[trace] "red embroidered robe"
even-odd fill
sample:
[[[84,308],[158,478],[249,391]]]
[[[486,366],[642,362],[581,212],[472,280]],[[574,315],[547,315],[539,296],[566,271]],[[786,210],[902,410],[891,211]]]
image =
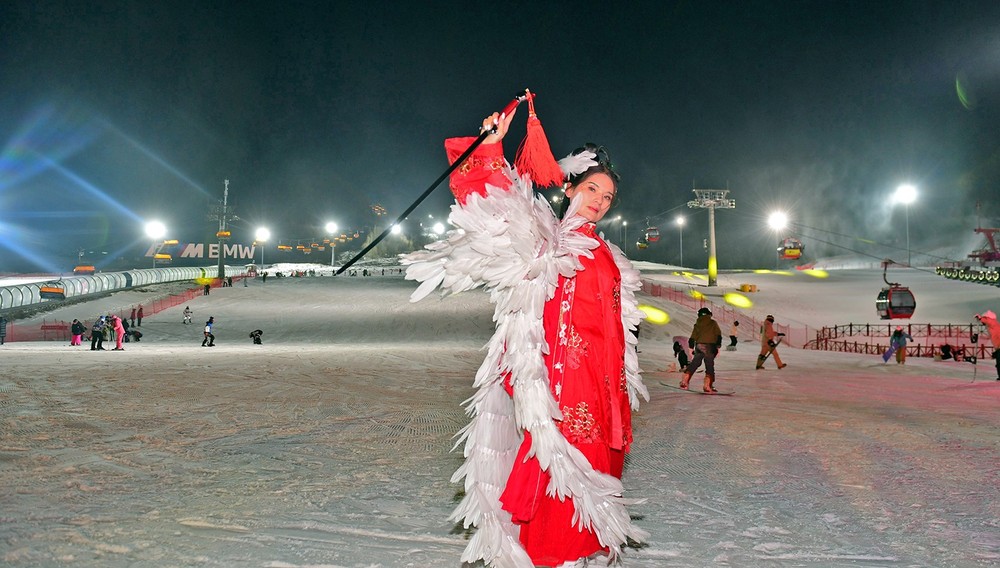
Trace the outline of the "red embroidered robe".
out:
[[[630,406],[626,386],[624,360],[625,343],[621,315],[621,277],[608,246],[596,236],[594,223],[587,223],[579,230],[600,242],[592,258],[580,257],[583,268],[570,278],[560,276],[555,295],[544,306],[543,324],[548,352],[544,357],[551,391],[563,416],[556,425],[565,438],[584,454],[595,470],[621,477],[624,457],[632,440]],[[603,548],[594,532],[573,527],[574,505],[571,498],[563,501],[545,495],[549,477],[534,457],[524,460],[532,444],[530,433],[526,433],[500,501],[520,528],[520,541],[535,565],[553,566],[589,555]],[[451,188],[461,204],[474,192],[486,196],[485,184],[506,188],[511,183],[502,173],[504,161],[501,144],[482,145],[452,174]],[[455,160],[471,144],[472,138],[456,138],[445,141],[450,161]]]

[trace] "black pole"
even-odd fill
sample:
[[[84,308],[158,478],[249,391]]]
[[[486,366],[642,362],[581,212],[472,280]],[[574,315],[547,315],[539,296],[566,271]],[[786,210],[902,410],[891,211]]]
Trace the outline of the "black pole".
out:
[[[394,225],[400,224],[427,197],[432,193],[441,182],[448,178],[450,174],[462,164],[484,140],[487,136],[497,131],[497,124],[492,128],[484,130],[461,156],[456,159],[449,168],[444,171],[402,214],[368,245],[340,268],[336,271],[335,275],[339,275],[359,260],[382,241],[389,233]],[[502,112],[501,115],[509,115],[522,101],[534,96],[526,89],[524,93],[518,93]]]
[[[454,161],[449,168],[428,187],[401,215],[378,236],[372,242],[334,273],[334,277],[352,266],[383,240],[392,229],[393,225],[397,225],[403,222],[406,218],[443,181],[470,156],[489,135],[496,133],[498,125],[494,124],[492,128],[482,131],[465,152]],[[510,101],[500,114],[502,116],[509,116],[520,103],[535,95],[526,89],[514,96],[514,100]]]
[[[373,248],[379,244],[391,231],[393,226],[399,224],[408,217],[408,215],[426,199],[441,182],[448,178],[451,173],[460,166],[483,141],[489,135],[494,132],[492,129],[483,131],[464,153],[421,194],[418,199],[414,202],[390,225],[370,243],[362,250],[340,268],[334,275],[339,275],[368,253]]]

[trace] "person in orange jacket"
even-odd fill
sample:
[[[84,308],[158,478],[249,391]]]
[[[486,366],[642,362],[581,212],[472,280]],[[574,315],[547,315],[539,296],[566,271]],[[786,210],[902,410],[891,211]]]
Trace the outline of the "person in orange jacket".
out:
[[[774,328],[774,315],[767,315],[764,323],[761,329],[761,348],[756,367],[757,370],[763,369],[764,363],[769,353],[773,357],[778,369],[781,369],[787,366],[781,360],[777,350],[777,342],[779,337],[783,337],[786,334],[776,332]]]

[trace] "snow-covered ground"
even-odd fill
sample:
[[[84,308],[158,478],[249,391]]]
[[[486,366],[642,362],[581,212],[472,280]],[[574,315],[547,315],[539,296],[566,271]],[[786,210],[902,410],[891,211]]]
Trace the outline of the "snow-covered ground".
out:
[[[409,304],[413,283],[377,268],[376,276],[258,279],[192,299],[195,325],[183,325],[180,306],[143,319],[144,339],[120,352],[95,352],[61,342],[9,343],[0,348],[0,560],[7,566],[457,567],[467,534],[447,520],[461,487],[448,482],[462,455],[450,452],[453,434],[466,423],[460,404],[472,393],[472,379],[493,326],[491,306],[481,291]],[[627,550],[626,567],[993,566],[1000,564],[1000,386],[990,361],[975,365],[910,358],[905,366],[883,364],[879,357],[784,349],[785,370],[753,371],[758,345],[749,342],[719,357],[717,385],[732,397],[708,397],[661,387],[659,381],[677,383],[679,374],[670,371],[672,335],[687,335],[694,318],[690,310],[646,295],[640,299],[670,312],[670,324],[642,326],[640,362],[652,397],[634,417],[636,443],[623,476],[628,496],[647,499],[631,509],[650,541]],[[875,321],[874,306],[881,270],[830,271],[825,279],[803,274],[720,274],[721,287],[757,283],[752,313],[813,326]],[[985,308],[1000,312],[1000,290],[910,271],[889,275],[914,289],[918,303],[916,323],[967,323]],[[144,291],[131,291],[38,315],[50,319],[86,318],[141,301]],[[201,323],[214,315],[217,348],[201,348]],[[643,265],[647,278],[687,282],[667,267]],[[255,327],[264,330],[263,345],[253,345],[248,335]]]

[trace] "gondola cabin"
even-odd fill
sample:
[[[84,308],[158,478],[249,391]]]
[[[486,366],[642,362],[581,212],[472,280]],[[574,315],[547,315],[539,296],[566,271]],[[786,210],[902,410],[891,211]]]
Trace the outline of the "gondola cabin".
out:
[[[648,227],[645,232],[645,239],[648,243],[652,243],[657,242],[660,238],[660,233],[657,227]]]
[[[910,319],[915,311],[915,298],[912,292],[907,287],[899,286],[890,286],[881,290],[878,295],[876,301],[876,309],[880,319]]]
[[[641,250],[644,249],[648,248],[648,243],[644,241],[637,241],[636,243],[636,247]]]
[[[63,300],[65,299],[65,290],[59,282],[49,282],[40,286],[40,296],[42,299]]]
[[[804,245],[797,239],[791,238],[787,238],[783,240],[778,248],[778,253],[782,259],[791,260],[795,260],[800,258],[804,250]]]

